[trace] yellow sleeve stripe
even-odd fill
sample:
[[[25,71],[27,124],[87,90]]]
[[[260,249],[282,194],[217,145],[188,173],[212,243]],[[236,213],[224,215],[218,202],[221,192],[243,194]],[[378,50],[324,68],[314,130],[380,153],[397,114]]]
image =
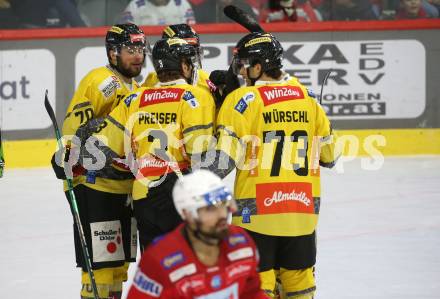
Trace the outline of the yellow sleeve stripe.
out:
[[[87,102],[83,102],[78,104],[73,107],[72,112],[67,113],[66,117],[65,118],[65,119],[69,117],[72,113],[74,111],[78,109],[80,109],[84,107],[92,105],[90,101],[85,101]]]
[[[108,114],[107,119],[110,122],[125,133],[128,136],[130,136],[130,132],[120,123],[115,119],[109,115]]]

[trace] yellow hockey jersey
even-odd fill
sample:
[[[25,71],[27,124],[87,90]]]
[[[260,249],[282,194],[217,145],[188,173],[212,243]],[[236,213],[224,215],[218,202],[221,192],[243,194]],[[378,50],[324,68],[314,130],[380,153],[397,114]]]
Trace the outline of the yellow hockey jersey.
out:
[[[233,223],[249,230],[268,235],[283,236],[297,236],[311,234],[317,225],[320,202],[320,178],[319,165],[331,167],[336,159],[334,138],[329,121],[323,109],[313,97],[312,93],[300,84],[295,78],[285,77],[280,81],[257,81],[255,86],[239,88],[227,96],[217,119],[217,133],[219,137],[217,149],[233,159],[237,168],[235,183],[235,196],[239,210],[234,214]]]
[[[74,135],[79,127],[91,119],[105,117],[119,104],[123,97],[139,87],[138,83],[133,79],[131,85],[126,84],[120,77],[119,73],[109,66],[94,69],[87,74],[81,81],[68,107],[62,129],[63,136],[70,136]],[[85,176],[78,176],[73,179],[74,185],[83,184],[93,189],[100,191],[119,194],[126,194],[131,193],[132,184],[133,180],[122,180],[120,181],[108,179],[98,178],[92,183],[88,183]]]
[[[212,95],[204,89],[187,84],[185,80],[180,79],[171,82],[161,83],[152,88],[142,88],[122,99],[123,103],[113,110],[106,119],[102,130],[94,135],[102,140],[112,150],[119,156],[129,157],[134,155],[137,163],[137,168],[132,168],[135,172],[136,179],[133,185],[133,198],[137,200],[146,197],[148,190],[148,184],[157,179],[164,174],[191,166],[191,155],[204,154],[212,143],[215,106]]]
[[[209,74],[205,71],[201,69],[198,70],[197,86],[210,92],[214,92],[216,88],[216,87],[209,79]],[[159,82],[156,72],[150,72],[142,85],[142,87],[155,87]]]

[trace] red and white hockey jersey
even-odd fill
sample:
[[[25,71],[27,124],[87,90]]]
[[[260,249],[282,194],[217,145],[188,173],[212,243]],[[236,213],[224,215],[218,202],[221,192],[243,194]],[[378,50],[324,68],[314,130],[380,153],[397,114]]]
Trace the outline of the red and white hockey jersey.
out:
[[[202,299],[264,299],[268,298],[260,288],[260,280],[257,272],[258,258],[257,251],[252,239],[240,227],[230,226],[229,236],[220,243],[220,254],[217,265],[210,267],[203,265],[198,259],[183,234],[184,223],[173,231],[157,240],[144,251],[136,274],[128,295],[127,299],[148,299],[152,298],[175,299],[187,299],[191,298]]]

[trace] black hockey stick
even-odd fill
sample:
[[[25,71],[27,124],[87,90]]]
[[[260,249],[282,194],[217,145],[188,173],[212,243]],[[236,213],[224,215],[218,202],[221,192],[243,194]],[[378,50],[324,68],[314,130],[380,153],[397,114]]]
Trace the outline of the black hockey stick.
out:
[[[94,275],[91,265],[91,261],[82,225],[80,220],[78,207],[74,192],[73,191],[73,184],[71,179],[66,178],[68,188],[68,192],[69,200],[71,204],[71,211],[73,215],[75,223],[77,227],[81,244],[81,246],[87,270],[92,286],[94,297],[95,299],[99,299],[99,297]],[[59,149],[63,149],[63,145],[61,139],[61,134],[57,124],[56,118],[53,110],[48,99],[48,90],[46,90],[45,95],[44,105],[53,125]]]
[[[0,128],[0,179],[3,175],[3,171],[5,166],[5,161],[3,151],[3,147],[1,133],[1,126]],[[1,109],[0,112],[1,114]],[[1,98],[0,100],[1,102]]]
[[[324,85],[326,85],[326,83],[330,75],[333,70],[331,68],[326,74],[321,84],[321,88],[319,100],[319,103],[322,104],[322,100]]]
[[[0,97],[0,179],[3,175],[3,173],[5,165],[5,161],[3,151],[2,134],[2,123],[3,119],[2,110],[2,100]]]
[[[257,32],[264,33],[265,31],[260,25],[257,20],[256,20],[250,15],[241,9],[233,5],[227,5],[229,6],[225,6],[223,11],[225,15],[229,18],[242,26],[251,32]]]

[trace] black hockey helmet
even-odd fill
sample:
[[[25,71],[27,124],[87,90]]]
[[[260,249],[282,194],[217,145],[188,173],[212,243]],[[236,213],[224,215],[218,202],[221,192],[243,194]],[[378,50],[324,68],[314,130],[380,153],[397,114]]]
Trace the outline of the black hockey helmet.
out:
[[[157,73],[161,71],[181,71],[181,65],[182,59],[188,59],[186,60],[195,66],[196,63],[198,63],[197,58],[196,48],[183,39],[177,38],[164,38],[157,41],[154,46],[152,51],[152,55],[153,65]]]
[[[144,48],[146,47],[146,40],[144,32],[136,25],[131,23],[127,23],[125,24],[117,24],[112,26],[107,32],[105,42],[106,47],[107,55],[110,61],[110,50],[115,50],[119,52],[122,46],[138,45]],[[144,49],[144,54],[146,53]]]
[[[183,23],[181,24],[175,24],[167,26],[163,31],[162,38],[171,38],[175,37],[180,38],[185,40],[190,44],[197,48],[200,46],[200,40],[199,36],[192,27],[187,24]]]
[[[203,57],[203,49],[200,44],[200,40],[199,36],[193,28],[187,24],[184,23],[180,24],[175,24],[167,26],[163,31],[162,38],[171,38],[175,37],[183,39],[187,41],[191,45],[195,47],[197,54],[201,64]]]
[[[239,41],[234,49],[234,53],[232,65],[235,74],[239,74],[241,67],[246,67],[253,66],[258,63],[260,63],[262,67],[262,72],[265,72],[269,70],[282,68],[282,59],[283,49],[279,41],[270,33],[259,33],[255,32],[247,35]]]

